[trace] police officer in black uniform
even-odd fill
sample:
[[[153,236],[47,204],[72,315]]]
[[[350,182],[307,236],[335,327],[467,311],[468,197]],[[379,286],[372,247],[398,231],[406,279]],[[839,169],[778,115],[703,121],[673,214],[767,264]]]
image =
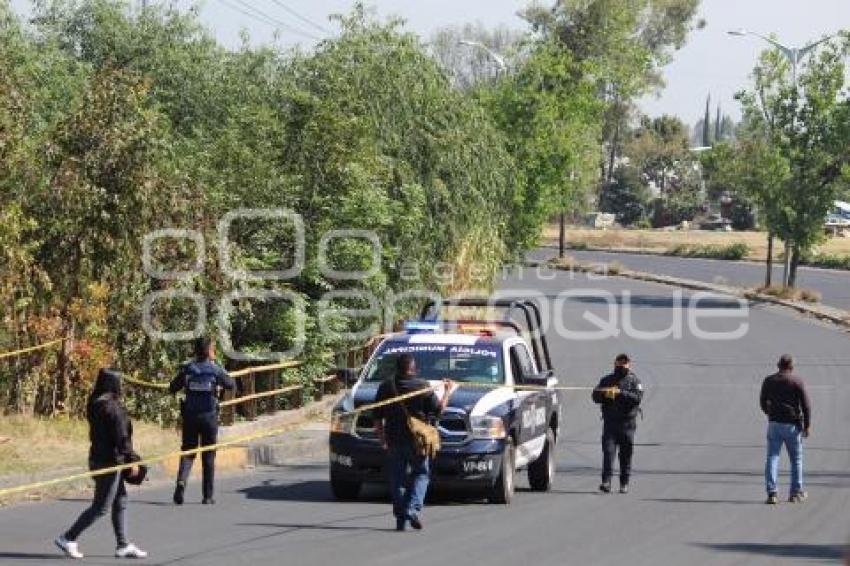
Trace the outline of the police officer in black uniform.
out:
[[[599,489],[605,493],[610,493],[613,473],[613,461],[619,447],[620,479],[620,493],[628,493],[636,420],[643,393],[642,384],[630,368],[631,362],[627,354],[619,354],[615,360],[614,372],[602,378],[592,394],[593,401],[601,406],[603,425],[602,445],[603,459],[602,482]]]
[[[182,450],[188,450],[217,443],[219,410],[218,405],[220,392],[225,389],[232,390],[235,385],[234,381],[222,367],[213,362],[215,352],[212,340],[207,337],[199,337],[194,344],[195,360],[184,364],[177,375],[170,384],[169,390],[173,394],[185,389],[185,399],[182,405]],[[215,451],[202,452],[203,482],[202,480],[203,504],[213,504]],[[183,505],[185,487],[195,459],[195,454],[181,457],[173,502],[178,505]]]

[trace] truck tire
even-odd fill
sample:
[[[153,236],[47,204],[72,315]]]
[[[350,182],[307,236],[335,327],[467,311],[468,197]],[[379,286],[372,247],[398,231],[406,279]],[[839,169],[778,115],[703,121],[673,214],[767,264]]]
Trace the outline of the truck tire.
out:
[[[331,490],[334,498],[340,501],[353,501],[358,499],[362,486],[361,482],[342,479],[332,472],[330,475]]]
[[[504,450],[501,468],[499,475],[494,485],[491,487],[487,498],[490,503],[507,505],[511,503],[515,489],[515,478],[516,474],[515,465],[515,448],[512,440],[509,439]]]
[[[554,454],[555,440],[554,432],[550,429],[547,432],[544,448],[537,460],[530,464],[528,470],[528,475],[530,486],[533,491],[544,492],[551,489],[555,473],[555,458]]]

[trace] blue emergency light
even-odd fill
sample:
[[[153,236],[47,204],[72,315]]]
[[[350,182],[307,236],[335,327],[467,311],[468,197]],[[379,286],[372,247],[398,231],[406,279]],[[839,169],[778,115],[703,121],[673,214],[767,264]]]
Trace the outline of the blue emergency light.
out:
[[[415,320],[413,321],[406,321],[404,324],[404,330],[409,334],[434,333],[439,331],[442,327],[440,323],[436,321],[431,321]]]

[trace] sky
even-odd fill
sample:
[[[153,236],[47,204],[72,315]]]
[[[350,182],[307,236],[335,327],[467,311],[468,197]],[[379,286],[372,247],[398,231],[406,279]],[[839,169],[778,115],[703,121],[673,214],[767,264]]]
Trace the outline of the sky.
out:
[[[667,87],[658,95],[648,96],[640,102],[641,109],[649,115],[673,114],[692,124],[702,117],[706,98],[710,92],[714,105],[719,101],[725,112],[736,118],[741,114],[732,95],[749,84],[749,76],[758,54],[766,46],[760,39],[728,36],[727,30],[743,28],[766,35],[775,34],[780,41],[790,47],[805,45],[810,41],[835,32],[842,27],[850,28],[850,0],[702,0],[701,15],[707,22],[706,28],[694,32],[683,49],[675,53],[675,59],[664,71]],[[284,47],[299,44],[307,48],[315,43],[315,38],[332,36],[336,28],[328,20],[329,14],[349,12],[354,0],[202,0],[201,17],[224,44],[233,47],[240,45],[240,31],[247,30],[256,43],[274,42]],[[427,37],[440,27],[480,22],[489,27],[502,25],[521,30],[526,26],[516,14],[529,0],[366,0],[382,16],[400,16],[406,20],[408,29]],[[29,0],[11,0],[18,10],[25,10]],[[189,0],[172,0],[187,6],[194,3]],[[275,38],[275,27],[280,27],[279,35]]]

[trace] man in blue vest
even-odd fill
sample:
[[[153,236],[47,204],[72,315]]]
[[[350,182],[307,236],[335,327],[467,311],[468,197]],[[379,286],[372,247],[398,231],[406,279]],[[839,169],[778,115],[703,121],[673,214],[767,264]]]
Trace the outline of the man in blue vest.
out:
[[[217,443],[219,394],[223,389],[232,390],[235,386],[235,382],[222,367],[212,361],[215,357],[214,345],[210,337],[199,337],[194,344],[195,360],[183,365],[175,378],[170,382],[169,390],[173,394],[184,389],[186,395],[182,405],[182,450],[188,450]],[[203,504],[213,504],[215,451],[208,451],[201,453],[203,477],[202,483]],[[185,487],[195,459],[195,454],[181,457],[173,502],[178,505],[183,505]]]

